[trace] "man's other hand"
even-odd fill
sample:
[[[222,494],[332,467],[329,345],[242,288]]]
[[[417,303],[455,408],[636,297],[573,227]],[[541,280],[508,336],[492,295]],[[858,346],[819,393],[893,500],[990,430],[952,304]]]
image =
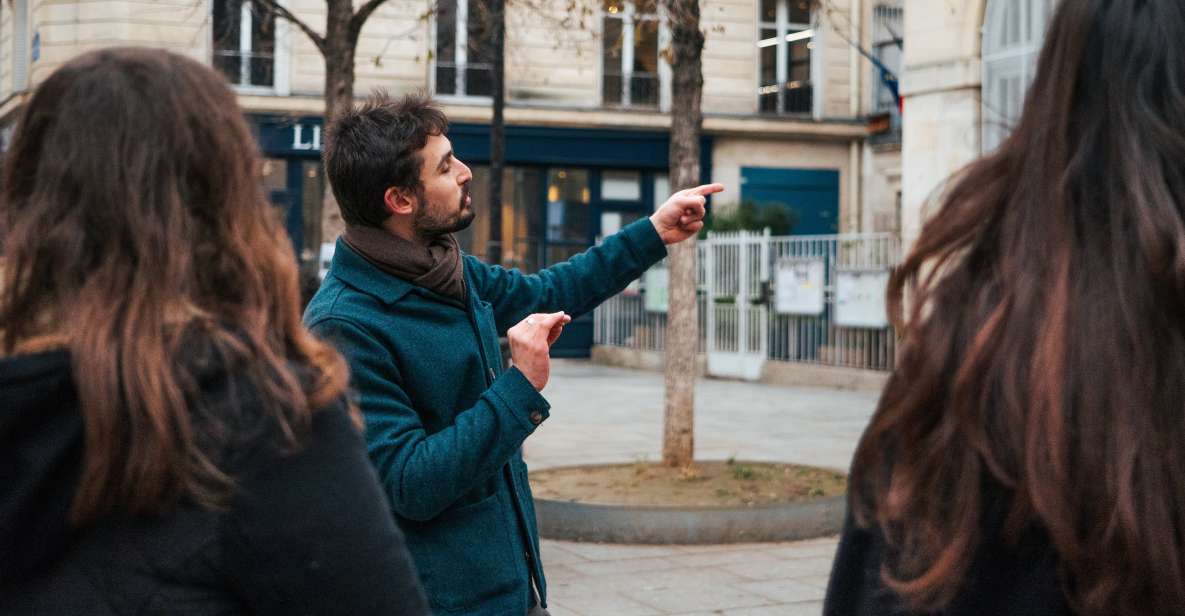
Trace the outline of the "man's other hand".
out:
[[[656,230],[664,243],[668,245],[683,241],[697,234],[704,227],[706,196],[723,191],[725,186],[719,184],[708,184],[674,193],[650,218]]]
[[[549,380],[550,366],[549,350],[551,345],[561,334],[564,326],[571,321],[571,317],[563,312],[547,314],[533,314],[509,329],[507,333],[513,365],[520,370],[537,391],[542,391]]]

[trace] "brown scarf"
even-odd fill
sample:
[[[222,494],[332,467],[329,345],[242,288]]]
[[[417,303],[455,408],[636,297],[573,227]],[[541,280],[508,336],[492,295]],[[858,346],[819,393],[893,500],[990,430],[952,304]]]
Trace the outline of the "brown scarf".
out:
[[[466,293],[463,271],[463,262],[458,242],[451,233],[435,238],[425,247],[392,234],[380,228],[364,226],[347,225],[344,236],[346,243],[375,266],[387,273],[406,281],[462,303],[466,302]]]

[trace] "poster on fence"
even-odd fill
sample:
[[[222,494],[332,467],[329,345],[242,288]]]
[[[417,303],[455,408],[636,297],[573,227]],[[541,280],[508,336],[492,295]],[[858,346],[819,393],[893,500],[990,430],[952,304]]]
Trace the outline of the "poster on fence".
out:
[[[669,270],[664,267],[653,267],[644,274],[644,307],[647,312],[667,313],[669,304]]]
[[[798,315],[821,315],[824,311],[825,262],[821,259],[807,258],[809,259],[785,259],[779,260],[776,267],[775,282],[776,289],[775,308],[778,313]]]
[[[838,271],[836,275],[836,301],[835,324],[842,327],[865,328],[877,329],[887,327],[888,321],[885,303],[885,297],[890,274],[888,269],[854,269]]]

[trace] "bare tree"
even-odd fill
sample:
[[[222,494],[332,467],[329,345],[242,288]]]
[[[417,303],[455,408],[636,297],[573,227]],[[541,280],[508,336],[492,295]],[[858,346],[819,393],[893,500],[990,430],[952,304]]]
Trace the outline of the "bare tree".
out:
[[[324,116],[328,121],[338,110],[349,107],[353,103],[355,76],[355,55],[361,31],[367,20],[386,0],[368,0],[355,11],[351,0],[326,0],[326,23],[323,34],[319,33],[304,20],[294,14],[276,0],[256,0],[260,4],[297,27],[307,36],[322,55],[325,63]]]
[[[502,220],[503,172],[505,168],[505,74],[506,0],[487,0],[477,4],[477,9],[470,17],[476,17],[481,38],[490,48],[492,117],[490,126],[489,203],[488,217],[489,235],[485,258],[491,264],[501,264],[506,251],[503,245]]]
[[[355,11],[352,0],[326,0],[326,21],[323,34],[314,29],[307,21],[296,15],[276,0],[254,0],[262,7],[276,16],[286,20],[302,31],[314,45],[323,57],[325,65],[324,110],[323,116],[326,124],[340,111],[353,105],[355,78],[355,56],[362,29],[370,16],[388,0],[367,0]],[[320,220],[319,231],[319,241],[333,238],[343,230],[338,206],[327,183],[321,201],[321,212],[306,213],[313,219]],[[304,264],[304,277],[309,280],[315,280],[317,260]]]
[[[671,246],[669,252],[669,304],[666,337],[664,433],[662,461],[665,465],[683,467],[694,461],[694,390],[699,333],[698,329],[696,245],[693,240]],[[701,178],[700,146],[702,130],[702,54],[705,38],[700,21],[700,0],[663,0],[671,34],[670,47],[662,53],[672,67],[672,93],[669,168],[670,188],[675,191],[697,186]],[[594,14],[585,2],[568,0],[557,32],[577,29],[587,31]],[[537,15],[547,16],[550,4],[543,0],[514,0]]]
[[[662,460],[665,465],[680,467],[690,465],[694,458],[694,390],[698,344],[697,284],[696,245],[694,239],[671,246],[669,253],[669,304],[666,340],[664,429]],[[671,190],[682,190],[699,184],[701,171],[700,146],[703,119],[701,106],[703,85],[702,58],[705,36],[701,29],[699,0],[665,0],[671,31],[670,63],[672,67],[672,93],[669,173]]]

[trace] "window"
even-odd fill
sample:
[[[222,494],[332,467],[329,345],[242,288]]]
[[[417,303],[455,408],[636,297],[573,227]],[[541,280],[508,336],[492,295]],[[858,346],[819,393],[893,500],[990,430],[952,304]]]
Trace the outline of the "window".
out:
[[[899,103],[899,89],[894,76],[900,76],[902,63],[903,39],[902,40],[904,11],[902,0],[880,3],[873,8],[872,45],[872,54],[881,66],[873,66],[873,112],[888,112],[894,115],[894,125],[898,127]]]
[[[263,5],[253,0],[215,0],[213,4],[212,32],[213,42],[213,65],[235,85],[272,88],[275,84],[276,19],[274,14]]]
[[[983,81],[982,108],[983,150],[987,152],[993,150],[1003,142],[1020,116],[1028,86],[1033,78],[1037,59],[1043,42],[1045,29],[1052,12],[1053,0],[989,0],[983,32]]]
[[[29,41],[29,13],[28,0],[15,0],[13,7],[13,64],[12,91],[17,92],[25,90],[28,86],[28,69],[30,56]]]
[[[665,37],[664,27],[659,17],[656,0],[604,0],[603,9],[602,96],[604,105],[658,107],[665,77],[660,67],[660,37]]]
[[[439,0],[437,4],[435,90],[438,95],[467,96],[491,96],[494,47],[487,3],[464,0]]]
[[[642,182],[641,173],[637,171],[622,171],[606,170],[601,173],[601,199],[607,201],[640,201],[642,197]]]
[[[811,77],[811,69],[814,34],[811,24],[810,0],[760,0],[760,7],[758,48],[760,65],[758,91],[759,110],[763,112],[788,113],[811,113],[813,109],[813,91]]]

